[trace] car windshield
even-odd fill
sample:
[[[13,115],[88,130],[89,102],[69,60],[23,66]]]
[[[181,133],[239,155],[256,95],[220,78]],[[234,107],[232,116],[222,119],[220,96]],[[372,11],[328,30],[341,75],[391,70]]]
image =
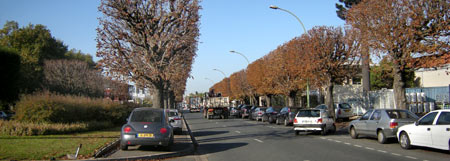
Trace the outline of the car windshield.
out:
[[[418,117],[414,114],[408,111],[402,110],[387,110],[386,112],[391,119],[418,119]]]
[[[130,121],[133,122],[162,122],[162,112],[158,111],[140,110],[142,111],[134,111],[131,117]]]
[[[343,103],[341,105],[340,103],[340,108],[345,109],[351,109],[351,106],[349,104]]]
[[[297,117],[320,117],[320,110],[300,110],[297,115]]]
[[[178,113],[176,112],[169,112],[168,116],[169,114],[169,117],[175,116],[178,116]]]

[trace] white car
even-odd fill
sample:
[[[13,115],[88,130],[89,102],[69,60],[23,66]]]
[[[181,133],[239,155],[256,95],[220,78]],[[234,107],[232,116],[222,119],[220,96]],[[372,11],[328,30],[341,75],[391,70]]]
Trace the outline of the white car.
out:
[[[321,109],[307,109],[305,110],[299,110],[295,118],[293,123],[295,134],[297,135],[302,131],[310,132],[308,131],[317,132],[321,132],[322,135],[326,135],[328,131],[333,133],[336,131],[336,127],[334,123],[334,119],[328,115],[327,110]]]
[[[168,112],[169,120],[171,121],[170,123],[173,128],[174,132],[177,134],[182,134],[182,121],[180,116],[179,115],[178,110],[174,109],[170,109]]]
[[[438,110],[430,112],[421,118],[413,124],[404,125],[398,129],[397,135],[399,139],[399,142],[402,148],[407,149],[411,148],[411,146],[421,146],[428,147],[445,150],[450,150],[450,109],[446,109],[444,110]]]

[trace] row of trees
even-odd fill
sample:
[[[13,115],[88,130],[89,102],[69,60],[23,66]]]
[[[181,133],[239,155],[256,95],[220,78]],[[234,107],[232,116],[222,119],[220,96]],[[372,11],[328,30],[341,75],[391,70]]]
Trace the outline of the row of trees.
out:
[[[321,89],[325,87],[326,91],[325,103],[332,109],[333,98],[332,93],[334,84],[339,83],[358,72],[361,59],[366,54],[382,58],[392,63],[393,86],[397,107],[406,109],[405,89],[405,81],[410,77],[411,69],[431,65],[436,66],[450,63],[449,56],[449,20],[450,0],[419,0],[415,1],[405,0],[364,0],[362,1],[351,2],[350,8],[341,14],[345,15],[347,24],[345,30],[339,27],[328,27],[324,26],[314,27],[306,33],[289,41],[263,57],[253,62],[244,70],[235,73],[210,88],[225,95],[240,99],[255,97],[256,95],[265,96],[270,96],[274,94],[281,94],[290,97],[289,105],[292,106],[292,100],[297,93],[306,90],[305,86],[308,81],[315,89]],[[433,55],[432,59],[417,59],[425,55]],[[329,109],[333,116],[334,110]]]
[[[19,24],[14,21],[7,21],[4,26],[0,31],[0,58],[2,89],[0,101],[2,108],[6,108],[18,100],[20,94],[29,94],[38,91],[46,90],[57,93],[64,94],[79,95],[93,97],[103,97],[105,88],[115,88],[127,86],[110,80],[102,76],[101,71],[96,68],[96,63],[92,60],[92,56],[73,49],[69,51],[62,41],[55,39],[44,25],[29,25],[19,28]],[[128,89],[120,88],[121,96],[128,93]]]
[[[174,106],[175,101],[181,101],[196,53],[199,33],[199,10],[200,8],[198,0],[156,0],[128,1],[102,0],[99,10],[104,15],[100,20],[100,25],[97,30],[97,56],[101,58],[99,63],[109,76],[124,80],[135,82],[141,86],[151,88],[154,98],[153,107],[160,108]]]

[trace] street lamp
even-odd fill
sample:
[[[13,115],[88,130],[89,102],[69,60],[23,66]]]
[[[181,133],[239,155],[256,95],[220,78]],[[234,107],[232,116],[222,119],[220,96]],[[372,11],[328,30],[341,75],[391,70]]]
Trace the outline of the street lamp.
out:
[[[205,79],[211,81],[212,84],[214,84],[214,81],[210,79],[205,77]]]
[[[229,52],[238,54],[242,56],[246,59],[246,60],[249,66],[249,61],[246,56],[239,52],[232,50]]]
[[[223,74],[225,78],[227,77],[225,73],[222,71],[218,69],[212,69],[219,72]]]
[[[301,20],[293,13],[287,10],[274,5],[271,5],[269,8],[277,10],[281,10],[286,12],[290,14],[296,18],[301,25],[303,29],[305,34],[307,34],[306,28],[304,26]],[[307,80],[307,106],[309,109],[310,105],[310,101],[309,94],[310,96],[309,89],[309,77]]]

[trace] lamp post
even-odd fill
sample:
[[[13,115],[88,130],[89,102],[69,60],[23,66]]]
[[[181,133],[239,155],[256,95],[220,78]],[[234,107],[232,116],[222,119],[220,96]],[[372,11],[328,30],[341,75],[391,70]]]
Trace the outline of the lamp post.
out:
[[[239,52],[232,50],[229,52],[234,53],[235,53],[240,55],[244,57],[248,64],[249,66],[249,61],[245,55]]]
[[[279,6],[271,5],[269,8],[277,10],[280,10],[288,13],[296,18],[301,25],[303,29],[305,34],[307,34],[306,28],[304,26],[301,20],[293,13],[288,10],[281,8],[277,7]],[[310,108],[310,101],[309,94],[310,96],[309,87],[309,77],[307,80],[307,107]]]
[[[214,81],[210,79],[205,77],[205,79],[211,81],[212,84],[214,84]]]
[[[222,71],[218,69],[212,69],[219,72],[223,74],[225,78],[227,77],[225,73]]]

